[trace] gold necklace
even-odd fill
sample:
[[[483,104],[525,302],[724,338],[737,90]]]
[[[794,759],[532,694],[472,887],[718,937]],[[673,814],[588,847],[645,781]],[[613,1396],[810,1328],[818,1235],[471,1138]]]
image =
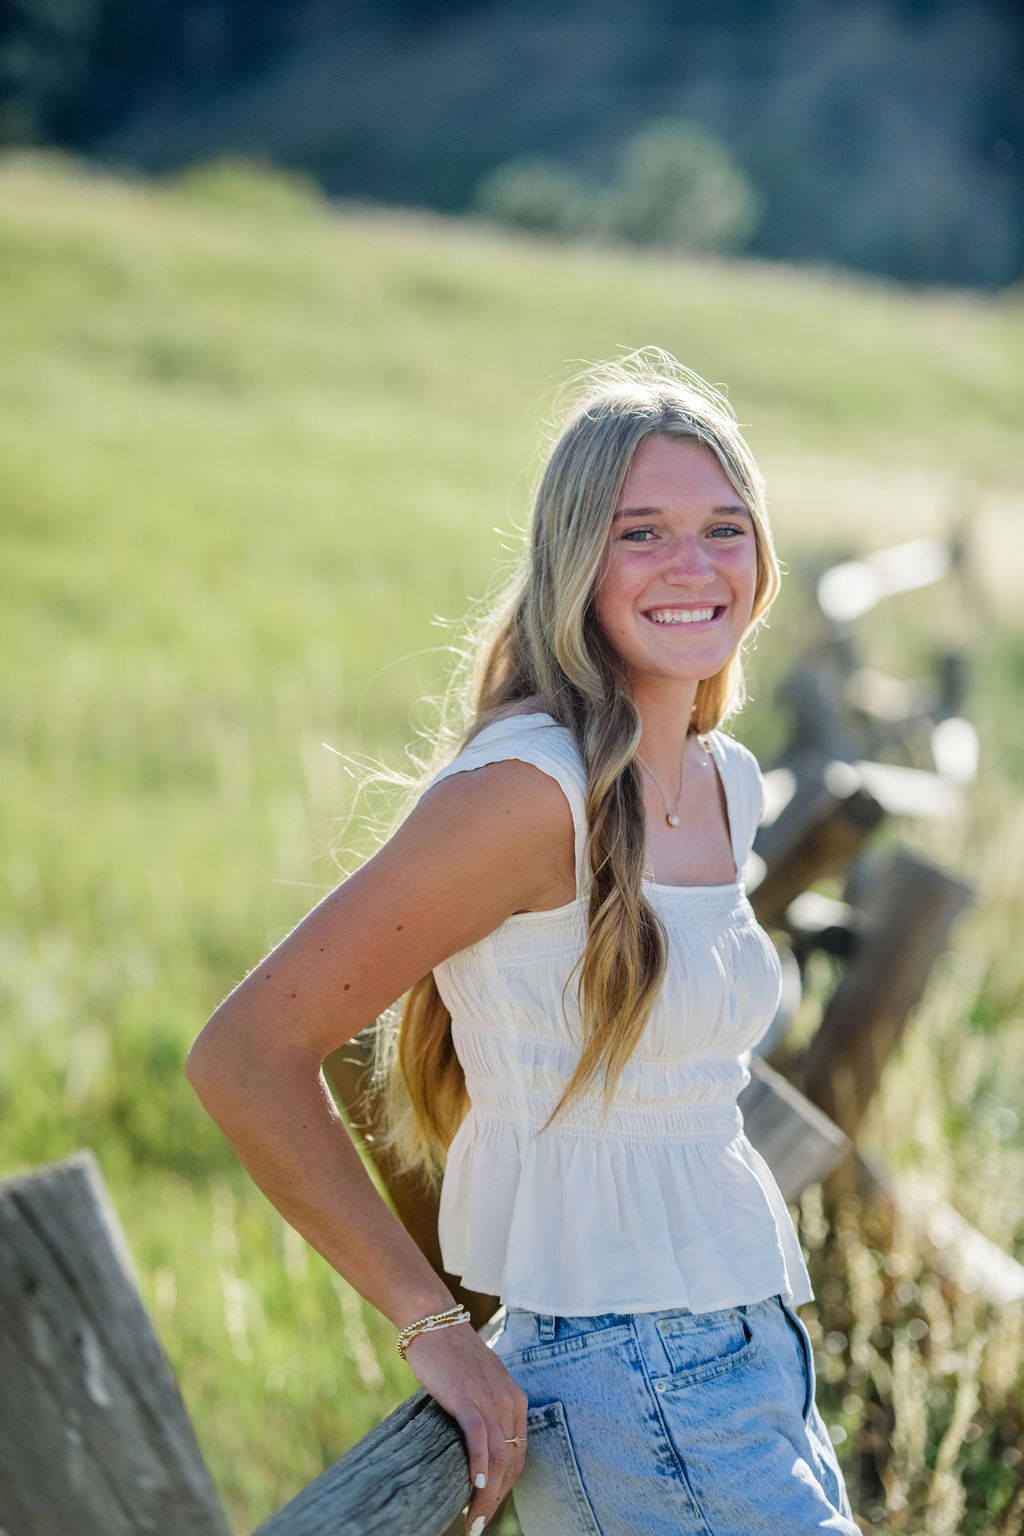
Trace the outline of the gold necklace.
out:
[[[665,821],[670,829],[676,829],[680,825],[679,807],[681,803],[683,789],[683,769],[681,764],[679,791],[676,800],[675,811],[671,808],[669,799],[659,779],[654,773],[649,764],[642,757],[639,752],[635,752],[635,759],[647,773],[658,789],[662,797],[665,808]]]
[[[658,789],[662,797],[665,808],[665,819],[668,827],[673,829],[679,826],[680,818],[678,812],[682,796],[682,771],[681,769],[679,793],[676,798],[676,808],[673,812],[670,806],[669,800],[660,781],[653,771],[637,751],[635,755],[636,760],[647,773]]]

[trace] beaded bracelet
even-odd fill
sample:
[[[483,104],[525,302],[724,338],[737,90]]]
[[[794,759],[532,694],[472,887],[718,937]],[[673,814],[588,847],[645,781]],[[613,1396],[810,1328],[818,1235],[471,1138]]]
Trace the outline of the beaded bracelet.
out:
[[[435,1331],[471,1321],[469,1311],[460,1304],[442,1312],[429,1315],[410,1324],[402,1330],[397,1339],[397,1350],[402,1359],[406,1359],[406,1348],[413,1338],[424,1332]]]

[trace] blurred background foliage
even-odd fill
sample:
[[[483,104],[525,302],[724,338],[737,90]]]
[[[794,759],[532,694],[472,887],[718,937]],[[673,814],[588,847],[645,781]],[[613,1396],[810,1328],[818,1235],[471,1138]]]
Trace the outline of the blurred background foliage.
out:
[[[596,239],[611,238],[635,245],[698,252],[724,252],[745,247],[759,218],[760,204],[752,185],[720,143],[701,129],[669,119],[652,125],[626,142],[609,186],[590,184],[557,159],[511,159],[482,180],[475,197],[477,210],[508,226],[539,234]]]
[[[397,763],[442,675],[450,620],[489,587],[524,523],[539,426],[568,362],[655,340],[728,389],[768,478],[778,540],[791,574],[750,666],[753,699],[735,728],[768,761],[786,734],[774,688],[794,658],[819,639],[805,580],[823,561],[920,535],[964,530],[969,574],[876,610],[858,633],[866,661],[901,677],[919,676],[950,645],[968,649],[983,760],[978,792],[948,824],[900,828],[910,845],[974,882],[978,893],[887,1077],[867,1138],[900,1173],[915,1171],[1005,1250],[1024,1259],[1024,867],[1021,572],[1024,567],[1024,315],[1019,294],[912,293],[888,283],[754,262],[536,242],[457,219],[329,205],[311,179],[222,162],[159,183],[117,179],[55,155],[10,153],[0,161],[0,676],[0,1169],[32,1166],[89,1144],[97,1154],[138,1263],[141,1285],[237,1531],[248,1532],[412,1388],[389,1328],[287,1229],[250,1185],[182,1078],[186,1048],[217,1001],[369,845],[345,760]],[[821,1299],[813,1316],[826,1414],[869,1530],[913,1536],[1011,1536],[1023,1521],[1021,1311],[956,1294],[937,1271],[927,1236],[904,1221],[885,1233],[856,1210],[830,1217],[812,1192],[799,1212]]]
[[[711,249],[744,249],[763,257],[838,264],[915,283],[957,283],[998,289],[1024,273],[1024,20],[1016,0],[631,0],[246,0],[10,0],[0,11],[0,142],[63,145],[117,167],[162,173],[223,154],[261,159],[310,174],[330,195],[461,212],[477,208],[531,230]]]

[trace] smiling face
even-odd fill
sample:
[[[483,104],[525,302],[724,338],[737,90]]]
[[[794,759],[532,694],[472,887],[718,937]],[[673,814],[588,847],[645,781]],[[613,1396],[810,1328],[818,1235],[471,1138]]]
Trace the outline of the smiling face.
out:
[[[717,674],[735,653],[750,623],[757,578],[757,550],[753,519],[713,452],[696,442],[653,433],[642,440],[632,460],[615,513],[594,598],[594,613],[604,634],[624,662],[636,697],[653,687],[693,684]]]

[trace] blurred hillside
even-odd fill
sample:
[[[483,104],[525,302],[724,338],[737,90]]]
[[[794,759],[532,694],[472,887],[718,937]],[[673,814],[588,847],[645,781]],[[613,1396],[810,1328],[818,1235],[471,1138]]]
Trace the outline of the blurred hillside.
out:
[[[225,0],[22,0],[0,11],[0,139],[71,146],[119,167],[161,172],[226,154],[260,158],[310,173],[333,195],[461,212],[473,206],[480,187],[497,168],[526,156],[546,156],[597,185],[610,181],[621,146],[652,123],[667,120],[695,124],[719,140],[751,183],[760,212],[749,236],[749,252],[774,259],[834,263],[914,282],[1005,287],[1024,274],[1024,21],[1014,0],[633,0],[629,7],[600,0]]]

